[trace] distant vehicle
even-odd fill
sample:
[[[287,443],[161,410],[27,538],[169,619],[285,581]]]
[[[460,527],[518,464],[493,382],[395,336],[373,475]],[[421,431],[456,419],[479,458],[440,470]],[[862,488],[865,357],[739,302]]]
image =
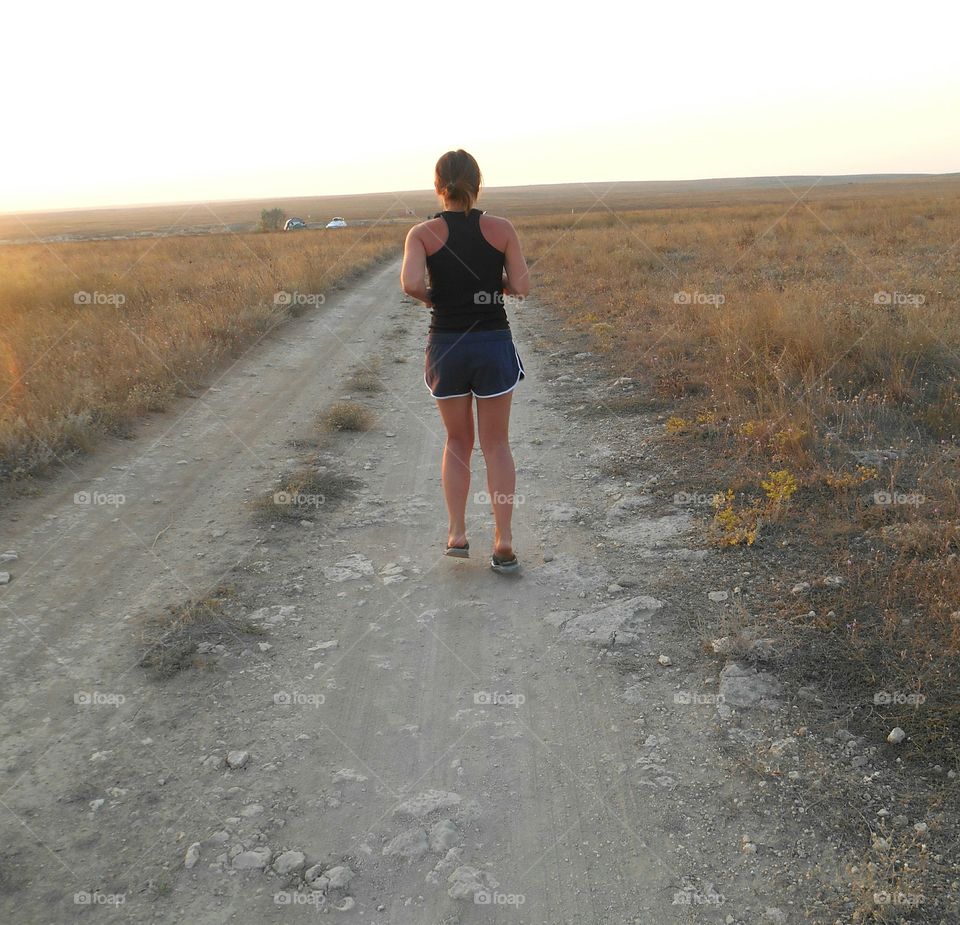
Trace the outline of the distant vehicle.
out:
[[[304,220],[300,218],[292,217],[285,222],[283,230],[286,231],[296,230],[306,228],[306,224]]]
[[[324,227],[329,228],[336,228],[347,227],[347,224],[344,218],[340,217],[335,217]]]

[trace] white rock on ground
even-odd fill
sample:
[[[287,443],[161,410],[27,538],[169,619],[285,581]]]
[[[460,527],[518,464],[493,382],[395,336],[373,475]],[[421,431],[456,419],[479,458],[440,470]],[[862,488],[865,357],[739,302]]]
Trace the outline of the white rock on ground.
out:
[[[186,869],[192,869],[200,859],[200,842],[195,842],[189,846],[186,853],[184,865]]]
[[[269,847],[263,846],[241,852],[234,857],[232,863],[233,868],[241,870],[265,869],[270,862],[272,853]]]
[[[603,646],[629,644],[639,640],[641,633],[649,627],[650,618],[663,607],[663,602],[652,597],[641,595],[618,601],[603,608],[571,618],[562,625],[560,639],[592,643]]]
[[[289,850],[284,852],[276,858],[273,865],[275,870],[278,874],[285,875],[300,870],[304,865],[306,860],[305,856],[302,852],[295,850]]]
[[[382,850],[384,856],[396,856],[408,859],[414,859],[422,856],[430,850],[427,834],[422,828],[414,828],[401,833],[391,840]]]
[[[249,752],[240,750],[229,751],[226,757],[226,762],[229,767],[233,769],[239,769],[245,766],[249,759]]]
[[[369,780],[366,776],[350,768],[345,768],[335,772],[333,779],[333,783],[348,782],[363,782]]]
[[[357,579],[374,574],[374,568],[371,560],[359,554],[352,554],[337,562],[333,567],[323,567],[323,572],[328,581],[335,582],[340,582]]]
[[[486,873],[468,865],[463,865],[454,870],[448,878],[448,882],[452,884],[448,890],[448,895],[454,899],[472,899],[478,891],[494,889],[500,884]]]
[[[456,793],[436,790],[428,790],[398,804],[394,809],[394,815],[416,818],[421,818],[439,809],[447,809],[459,806],[462,799],[460,795]]]
[[[326,871],[324,875],[327,879],[329,883],[329,889],[334,890],[345,889],[355,874],[349,866],[336,866]]]
[[[460,840],[460,835],[454,823],[449,819],[442,819],[436,823],[431,829],[429,837],[429,841],[430,849],[436,853],[441,853],[445,852],[456,845]]]
[[[891,730],[887,737],[887,741],[892,744],[900,744],[906,737],[906,732],[899,726]]]

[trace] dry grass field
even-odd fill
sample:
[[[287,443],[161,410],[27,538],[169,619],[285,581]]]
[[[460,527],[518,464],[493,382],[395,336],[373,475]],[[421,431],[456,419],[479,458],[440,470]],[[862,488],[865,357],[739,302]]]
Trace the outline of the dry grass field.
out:
[[[266,234],[171,237],[154,240],[96,241],[0,247],[0,395],[0,475],[5,481],[36,472],[77,450],[88,448],[102,433],[124,433],[139,414],[163,408],[173,395],[189,390],[227,357],[238,353],[291,313],[299,313],[382,257],[397,254],[406,228],[389,225],[381,227]]]
[[[801,201],[791,192],[725,196],[723,202],[627,212],[597,209],[585,216],[531,218],[518,223],[533,271],[535,294],[549,302],[583,337],[584,350],[599,351],[622,376],[633,377],[642,387],[615,397],[599,413],[660,410],[663,444],[677,465],[675,489],[699,503],[711,522],[710,539],[720,546],[778,560],[800,577],[817,561],[840,581],[825,587],[803,588],[765,602],[774,623],[793,637],[800,676],[865,707],[862,715],[884,735],[894,724],[909,725],[917,748],[939,745],[955,750],[960,742],[960,710],[955,698],[960,658],[960,183],[951,180],[929,185],[818,189]]]

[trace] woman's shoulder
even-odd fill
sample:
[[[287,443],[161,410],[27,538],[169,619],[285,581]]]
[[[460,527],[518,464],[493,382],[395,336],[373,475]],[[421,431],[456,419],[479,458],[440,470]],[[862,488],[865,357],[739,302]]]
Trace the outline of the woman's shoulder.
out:
[[[507,218],[489,213],[481,210],[481,220],[501,225],[505,227],[511,224]]]
[[[507,218],[483,212],[480,216],[480,223],[485,237],[497,250],[504,251],[508,241],[514,232],[512,224]]]

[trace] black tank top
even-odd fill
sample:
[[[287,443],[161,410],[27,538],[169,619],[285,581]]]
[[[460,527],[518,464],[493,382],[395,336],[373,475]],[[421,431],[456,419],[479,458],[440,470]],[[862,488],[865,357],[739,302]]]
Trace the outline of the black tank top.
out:
[[[437,214],[445,220],[448,230],[447,240],[439,250],[426,257],[430,280],[429,294],[432,305],[430,331],[492,330],[509,328],[503,301],[502,281],[505,255],[486,240],[481,231],[479,221],[483,211],[473,207],[468,215],[461,211],[447,210]]]

